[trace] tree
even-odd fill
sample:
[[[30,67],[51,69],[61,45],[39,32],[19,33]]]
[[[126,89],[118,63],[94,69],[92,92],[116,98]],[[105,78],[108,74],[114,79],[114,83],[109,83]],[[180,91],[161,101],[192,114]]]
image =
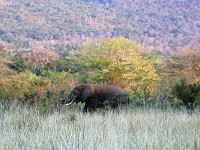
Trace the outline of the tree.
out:
[[[185,80],[181,80],[181,82],[176,84],[173,88],[172,91],[174,96],[183,102],[185,106],[189,109],[194,110],[194,105],[198,105],[200,100],[199,98],[200,94],[200,85],[199,83],[187,84]]]
[[[175,80],[185,80],[189,83],[195,83],[200,82],[200,46],[196,46],[195,48],[194,46],[192,47],[184,48],[176,51],[173,53],[171,57],[169,57],[163,61],[163,66],[165,66],[162,71],[164,76],[168,81],[169,83],[171,79],[172,84]]]
[[[143,48],[138,42],[134,41],[121,37],[117,37],[115,38],[109,38],[102,41],[95,41],[91,44],[84,44],[82,50],[78,53],[83,62],[85,66],[82,70],[86,75],[86,79],[85,82],[89,82],[105,84],[118,84],[125,88],[129,91],[136,91],[145,89],[149,89],[153,84],[153,83],[159,79],[156,69],[154,65],[155,61],[148,56],[141,53]]]

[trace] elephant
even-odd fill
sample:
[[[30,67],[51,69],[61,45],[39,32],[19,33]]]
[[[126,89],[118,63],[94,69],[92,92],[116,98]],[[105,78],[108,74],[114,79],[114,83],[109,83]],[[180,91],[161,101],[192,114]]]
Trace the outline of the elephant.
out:
[[[74,102],[78,103],[80,102],[85,103],[85,105],[83,111],[85,112],[89,111],[92,112],[96,110],[96,108],[101,108],[106,106],[110,106],[111,108],[115,108],[120,105],[129,103],[129,96],[120,86],[116,85],[107,85],[103,86],[94,84],[84,84],[74,87],[73,89],[70,93],[68,97],[65,101],[64,103],[67,105],[69,105],[73,103]]]

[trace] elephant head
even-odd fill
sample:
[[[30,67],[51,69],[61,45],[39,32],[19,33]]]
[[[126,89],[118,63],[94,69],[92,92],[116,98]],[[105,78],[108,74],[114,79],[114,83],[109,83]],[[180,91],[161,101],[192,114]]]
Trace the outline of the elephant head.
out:
[[[66,101],[66,105],[69,105],[73,103],[74,102],[78,103],[80,102],[84,103],[85,102],[87,98],[91,97],[94,93],[94,88],[93,86],[85,85],[82,85],[78,86],[74,87],[74,88],[70,93]]]
[[[103,107],[109,105],[110,103],[112,108],[119,106],[120,104],[124,104],[128,103],[129,99],[129,98],[120,86],[116,85],[111,85],[103,86],[92,84],[83,84],[85,85],[76,86],[70,93],[66,101],[65,102],[66,105],[69,105],[73,103],[74,102],[78,103],[80,102],[85,103],[84,111],[93,111],[97,108]],[[123,95],[125,94],[126,96]]]

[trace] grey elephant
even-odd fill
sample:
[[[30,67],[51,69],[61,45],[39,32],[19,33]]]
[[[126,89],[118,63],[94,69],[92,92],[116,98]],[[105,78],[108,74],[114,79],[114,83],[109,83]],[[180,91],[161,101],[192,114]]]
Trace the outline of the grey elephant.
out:
[[[129,96],[120,86],[116,85],[109,85],[103,86],[92,84],[82,84],[84,85],[77,86],[71,91],[68,97],[65,101],[64,103],[67,105],[69,105],[73,103],[74,102],[78,103],[80,102],[85,103],[84,110],[84,112],[90,111],[91,112],[95,110],[97,109],[95,108],[100,108],[106,106],[110,106],[111,108],[115,108],[120,105],[129,103]]]

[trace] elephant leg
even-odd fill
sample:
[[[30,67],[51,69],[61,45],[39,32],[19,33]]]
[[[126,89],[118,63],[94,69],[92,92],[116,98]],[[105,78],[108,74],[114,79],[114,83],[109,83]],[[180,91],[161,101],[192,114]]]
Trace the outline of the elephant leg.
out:
[[[85,104],[83,111],[84,113],[88,112],[88,106]]]
[[[86,107],[86,105],[83,110],[84,113],[90,112],[94,112],[95,110],[95,108],[90,107]]]
[[[86,100],[84,108],[84,112],[94,112],[98,106],[97,100],[93,98],[90,98]]]
[[[85,104],[83,111],[84,113],[89,112],[93,112],[95,109],[91,103],[88,102],[90,101],[86,101]]]

